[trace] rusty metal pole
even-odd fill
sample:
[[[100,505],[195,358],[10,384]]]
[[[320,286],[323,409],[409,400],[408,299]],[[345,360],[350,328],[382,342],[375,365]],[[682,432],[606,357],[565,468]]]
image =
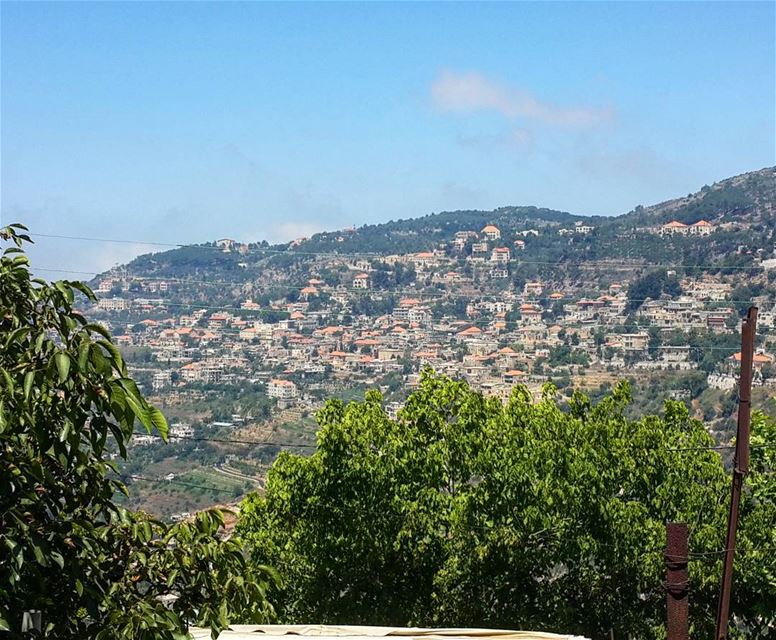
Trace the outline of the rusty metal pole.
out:
[[[751,392],[754,346],[756,330],[757,307],[750,307],[742,325],[742,343],[739,388],[738,420],[730,507],[724,557],[719,605],[717,615],[715,640],[725,640],[728,636],[728,632],[734,556],[741,494],[744,478],[748,471],[751,410]]]
[[[688,608],[689,579],[688,574],[688,527],[686,523],[666,523],[666,551],[665,555],[666,571],[667,613],[667,640],[689,640]]]

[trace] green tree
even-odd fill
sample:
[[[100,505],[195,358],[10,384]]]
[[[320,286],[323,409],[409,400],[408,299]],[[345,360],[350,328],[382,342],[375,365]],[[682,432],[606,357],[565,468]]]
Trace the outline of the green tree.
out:
[[[628,289],[628,311],[634,311],[641,307],[645,299],[658,299],[662,293],[666,277],[664,272],[660,271],[652,271],[637,279],[631,283]]]
[[[263,621],[272,612],[264,593],[276,575],[268,569],[248,567],[238,538],[221,543],[217,534],[224,520],[218,511],[199,514],[193,522],[169,527],[142,514],[129,513],[114,501],[115,492],[126,492],[111,458],[115,451],[123,459],[137,421],[150,432],[153,428],[166,437],[167,423],[160,411],[146,402],[128,375],[124,361],[105,328],[88,322],[76,309],[77,302],[96,299],[84,283],[63,281],[50,283],[31,278],[28,259],[20,248],[28,239],[20,225],[0,229],[0,238],[15,243],[0,257],[0,530],[0,628],[13,638],[20,637],[23,611],[40,609],[46,638],[177,638],[183,635],[188,621],[212,627],[214,635],[234,616]]]
[[[550,384],[537,404],[526,389],[517,387],[507,405],[473,391],[468,385],[426,371],[395,421],[384,414],[379,393],[368,392],[363,403],[330,401],[319,413],[318,451],[308,458],[282,453],[269,473],[265,495],[251,494],[243,503],[237,530],[252,544],[254,561],[281,567],[287,582],[277,594],[281,618],[286,622],[357,623],[523,628],[578,633],[595,638],[663,638],[665,609],[664,570],[665,521],[689,522],[692,551],[701,554],[691,565],[694,634],[708,634],[713,624],[729,482],[710,435],[681,402],[666,402],[664,417],[626,418],[631,392],[623,382],[594,406],[585,396],[575,393],[564,411]],[[754,461],[752,486],[763,487],[748,497],[742,522],[733,610],[740,624],[763,630],[776,612],[773,549],[776,526],[772,477],[766,474],[771,461]]]

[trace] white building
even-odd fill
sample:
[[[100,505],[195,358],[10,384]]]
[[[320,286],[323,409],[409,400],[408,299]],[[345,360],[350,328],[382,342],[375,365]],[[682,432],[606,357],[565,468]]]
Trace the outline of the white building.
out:
[[[524,284],[523,291],[524,296],[539,296],[543,293],[543,288],[540,282],[536,281],[529,281]]]
[[[129,301],[123,298],[102,298],[98,300],[97,306],[101,311],[117,312],[129,309],[130,303]]]
[[[237,243],[235,240],[228,238],[223,238],[216,241],[216,246],[225,252],[229,252]]]
[[[120,282],[116,281],[112,279],[102,279],[96,289],[96,293],[109,293],[112,289],[114,285],[120,285]]]
[[[152,387],[155,392],[157,392],[171,385],[171,370],[163,370],[154,373],[152,381]]]
[[[293,382],[287,380],[277,379],[273,379],[268,384],[268,396],[282,400],[289,400],[297,397],[298,393],[296,386]]]
[[[353,289],[368,289],[369,285],[369,275],[366,273],[359,273],[354,277],[353,282]]]
[[[501,233],[499,229],[494,225],[487,225],[480,231],[488,240],[492,240],[494,241],[500,239]]]
[[[690,235],[707,236],[715,230],[714,225],[705,220],[701,220],[690,225],[685,224],[675,220],[673,220],[661,226],[657,232],[661,235]]]
[[[505,247],[497,247],[499,248],[494,248],[491,254],[491,262],[496,263],[505,264],[509,262],[511,255],[509,248]]]
[[[174,442],[193,437],[194,433],[193,428],[188,423],[175,423],[170,426],[169,430],[170,442]]]

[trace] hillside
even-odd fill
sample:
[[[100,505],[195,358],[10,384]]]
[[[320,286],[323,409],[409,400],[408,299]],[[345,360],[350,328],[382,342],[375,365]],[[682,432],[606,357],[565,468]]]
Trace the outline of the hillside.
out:
[[[381,253],[404,253],[430,250],[441,242],[449,241],[458,231],[479,230],[487,224],[495,224],[503,230],[518,230],[566,225],[572,225],[577,221],[590,221],[591,219],[560,211],[530,206],[507,206],[490,211],[474,210],[465,210],[437,213],[419,217],[363,226],[353,230],[319,233],[297,246],[299,251],[335,251],[341,253],[368,252]]]
[[[720,222],[727,222],[774,223],[774,203],[776,203],[776,167],[770,167],[729,178],[704,187],[695,193],[647,207],[637,207],[634,211],[614,219],[621,222],[638,226],[649,224],[664,223],[674,219],[687,224],[703,219]]]
[[[735,408],[735,352],[740,348],[739,317],[751,303],[760,306],[756,407],[767,407],[776,385],[776,270],[765,260],[774,260],[776,174],[770,168],[722,181],[685,197],[611,217],[591,217],[533,207],[505,207],[490,211],[453,211],[322,234],[289,244],[245,243],[227,239],[142,256],[95,279],[99,300],[87,311],[112,331],[138,384],[153,396],[172,423],[176,440],[167,449],[151,438],[138,441],[129,472],[145,478],[175,477],[177,485],[135,482],[136,507],[177,517],[226,495],[235,497],[263,479],[268,465],[282,448],[309,449],[315,414],[329,396],[352,401],[368,389],[381,389],[386,410],[393,411],[415,385],[423,365],[466,381],[491,396],[506,399],[518,383],[540,398],[545,381],[552,380],[567,400],[577,388],[601,399],[617,381],[627,377],[634,390],[629,416],[660,411],[665,398],[681,399],[720,441],[727,442]],[[711,224],[697,228],[663,224],[674,220],[692,225],[703,218]]]
[[[612,217],[575,215],[571,213],[530,206],[508,206],[489,211],[469,210],[444,212],[314,235],[309,239],[271,246],[266,243],[239,245],[240,250],[220,250],[216,243],[186,247],[139,257],[126,266],[130,275],[213,279],[228,276],[230,281],[255,282],[275,268],[304,276],[308,271],[307,266],[319,253],[352,256],[407,254],[449,247],[458,231],[479,231],[487,224],[498,225],[506,246],[513,246],[517,239],[526,243],[519,257],[524,264],[550,262],[552,267],[536,264],[526,272],[526,276],[545,276],[558,270],[572,271],[575,264],[609,260],[643,263],[662,263],[695,265],[744,266],[772,252],[776,227],[776,168],[770,167],[726,179],[683,197],[646,207],[640,206],[627,213]],[[672,220],[690,224],[704,219],[717,225],[717,233],[708,238],[691,237],[669,238],[644,231]],[[564,234],[578,223],[594,227],[592,234]]]

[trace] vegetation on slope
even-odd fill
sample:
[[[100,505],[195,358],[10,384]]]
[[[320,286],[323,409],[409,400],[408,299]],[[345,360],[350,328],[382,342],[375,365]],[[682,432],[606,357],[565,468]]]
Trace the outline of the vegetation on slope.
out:
[[[31,637],[22,628],[24,611],[37,610],[42,614],[41,634],[48,638],[96,638],[159,639],[184,637],[188,621],[211,627],[215,636],[235,616],[265,622],[272,611],[264,593],[276,576],[270,569],[247,566],[239,539],[219,540],[224,515],[217,511],[202,512],[191,522],[168,526],[141,513],[132,513],[120,507],[115,496],[126,491],[112,458],[125,456],[136,422],[165,436],[168,424],[159,410],[148,404],[127,374],[125,362],[104,327],[89,323],[75,308],[77,295],[92,300],[94,295],[83,283],[59,281],[50,284],[30,277],[28,259],[19,249],[26,238],[15,227],[0,229],[0,239],[16,243],[0,257],[0,560],[0,629],[12,638]]]
[[[665,638],[664,550],[666,521],[684,521],[690,526],[693,637],[709,636],[713,629],[729,482],[711,437],[681,402],[667,402],[663,416],[625,417],[631,393],[624,383],[594,405],[578,392],[563,411],[551,386],[538,404],[524,388],[516,388],[508,405],[482,396],[467,385],[426,371],[417,391],[411,395],[395,421],[385,415],[378,392],[369,392],[362,403],[329,402],[319,414],[318,451],[307,458],[282,453],[269,473],[265,495],[253,494],[243,502],[238,530],[252,544],[254,561],[275,563],[286,577],[277,597],[282,621],[303,622],[523,628],[581,634],[594,638]],[[776,613],[776,485],[772,473],[776,451],[756,448],[742,518],[733,606],[739,637],[765,637]],[[776,425],[756,415],[753,444],[776,441]]]

